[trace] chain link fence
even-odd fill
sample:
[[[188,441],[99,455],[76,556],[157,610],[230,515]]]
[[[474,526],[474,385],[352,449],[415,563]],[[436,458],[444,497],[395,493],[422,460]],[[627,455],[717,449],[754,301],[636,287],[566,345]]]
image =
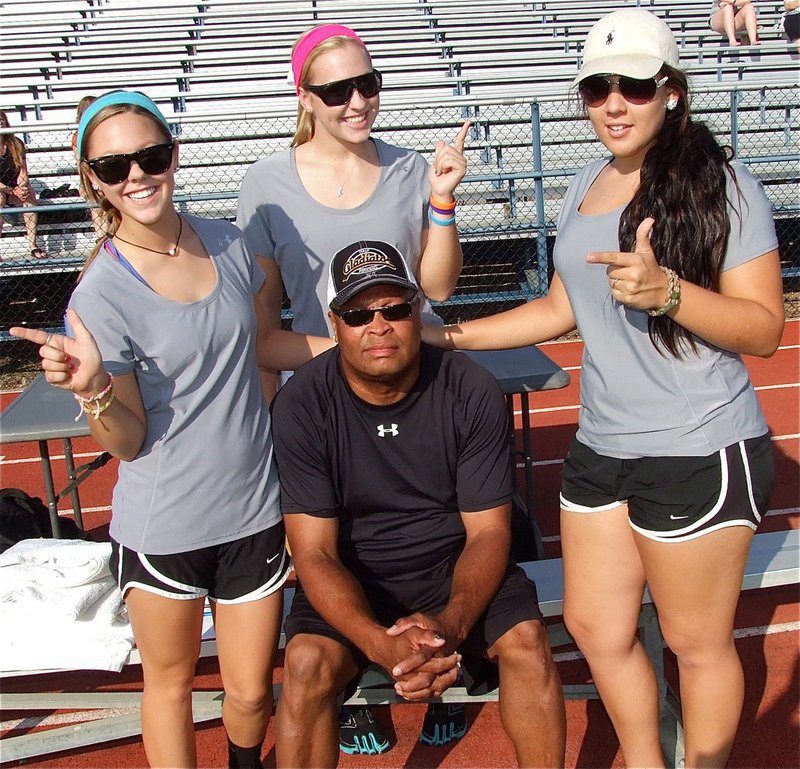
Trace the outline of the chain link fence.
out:
[[[451,141],[467,116],[475,121],[467,141],[468,173],[459,190],[458,225],[466,262],[454,297],[435,308],[448,322],[491,314],[545,293],[552,271],[551,254],[560,202],[573,174],[588,161],[605,154],[575,98],[493,103],[465,100],[450,105],[382,110],[374,134],[390,143],[411,147],[429,156],[438,138]],[[65,125],[61,129],[20,133],[26,144],[31,181],[38,194],[39,238],[49,256],[40,260],[31,259],[20,209],[3,209],[5,224],[0,242],[0,373],[12,373],[29,351],[5,332],[10,325],[26,325],[53,330],[61,328],[64,310],[78,273],[96,238],[90,213],[80,198],[71,141],[73,127]],[[693,109],[761,180],[773,205],[780,243],[785,291],[796,291],[800,266],[800,206],[798,92],[797,85],[700,92],[694,96]],[[251,162],[289,146],[294,127],[294,114],[186,119],[173,126],[181,145],[175,199],[181,212],[234,220],[240,181]]]

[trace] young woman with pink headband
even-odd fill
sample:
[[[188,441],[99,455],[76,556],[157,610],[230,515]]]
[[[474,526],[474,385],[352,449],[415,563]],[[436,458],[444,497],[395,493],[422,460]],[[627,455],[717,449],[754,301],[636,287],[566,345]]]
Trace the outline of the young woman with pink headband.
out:
[[[469,125],[465,123],[452,145],[437,141],[431,165],[418,152],[393,146],[369,135],[379,111],[382,76],[374,67],[366,47],[354,31],[342,25],[326,24],[307,31],[295,44],[292,55],[292,70],[299,101],[296,131],[291,148],[253,163],[245,176],[240,193],[237,222],[268,275],[271,321],[279,324],[283,285],[292,304],[294,329],[306,333],[330,335],[326,298],[327,265],[337,249],[360,239],[379,239],[393,243],[408,259],[426,297],[440,302],[451,296],[462,267],[462,254],[455,223],[456,202],[454,193],[466,171],[463,147]],[[426,314],[435,319],[429,306]]]
[[[451,297],[462,267],[462,253],[457,231],[455,190],[467,171],[463,150],[470,121],[465,122],[452,145],[437,141],[431,165],[416,151],[392,146],[370,135],[380,107],[381,73],[375,70],[365,44],[351,28],[336,24],[326,24],[309,29],[294,44],[291,66],[299,101],[296,130],[291,148],[255,162],[246,173],[240,193],[237,221],[253,254],[257,255],[267,275],[266,294],[271,322],[278,327],[284,286],[293,310],[293,330],[304,333],[331,335],[327,314],[327,267],[337,250],[355,241],[372,239],[391,242],[408,260],[426,297],[439,302]],[[362,733],[354,739],[342,737],[341,748],[350,753],[380,753],[389,746],[369,712],[364,708],[356,713]],[[446,704],[440,711],[448,719],[439,723],[432,713],[420,739],[443,745],[466,731],[463,708],[450,715]],[[427,322],[441,322],[425,300],[423,312]],[[274,382],[267,372],[262,373],[267,392],[274,392]]]

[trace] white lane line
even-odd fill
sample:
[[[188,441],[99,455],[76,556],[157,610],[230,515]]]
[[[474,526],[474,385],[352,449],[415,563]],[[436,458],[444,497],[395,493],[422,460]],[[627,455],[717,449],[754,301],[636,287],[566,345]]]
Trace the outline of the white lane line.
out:
[[[75,711],[67,713],[61,713],[45,716],[35,716],[19,719],[13,719],[0,722],[0,730],[29,730],[37,727],[48,726],[55,726],[92,721],[124,715],[130,715],[138,712],[139,708],[119,708],[117,709],[95,709],[84,711]]]
[[[759,391],[774,390],[796,388],[800,387],[800,383],[789,383],[770,385],[756,386],[754,390]]]
[[[4,465],[26,464],[33,463],[40,463],[41,459],[40,456],[9,460],[6,460],[4,454],[0,463]],[[96,451],[98,452],[91,452],[73,453],[73,459],[93,458],[99,457],[102,452]],[[65,455],[61,454],[53,454],[49,456],[51,461],[65,460]]]

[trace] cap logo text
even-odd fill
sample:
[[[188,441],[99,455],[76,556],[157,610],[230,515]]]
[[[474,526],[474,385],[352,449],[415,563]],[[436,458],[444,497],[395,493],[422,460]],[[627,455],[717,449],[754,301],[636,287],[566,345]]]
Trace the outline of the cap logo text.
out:
[[[348,257],[344,265],[342,272],[342,282],[346,283],[351,276],[356,275],[361,276],[387,268],[396,272],[396,267],[388,256],[382,252],[371,249],[363,249]]]

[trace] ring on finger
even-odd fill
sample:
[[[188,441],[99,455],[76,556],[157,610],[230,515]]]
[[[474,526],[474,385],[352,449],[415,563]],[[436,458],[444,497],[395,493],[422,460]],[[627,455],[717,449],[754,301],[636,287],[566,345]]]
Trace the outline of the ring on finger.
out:
[[[44,344],[47,345],[49,345],[53,335],[52,333],[48,333]]]
[[[612,279],[611,285],[611,289],[612,291],[617,289],[617,283],[621,280],[617,277],[616,277]]]

